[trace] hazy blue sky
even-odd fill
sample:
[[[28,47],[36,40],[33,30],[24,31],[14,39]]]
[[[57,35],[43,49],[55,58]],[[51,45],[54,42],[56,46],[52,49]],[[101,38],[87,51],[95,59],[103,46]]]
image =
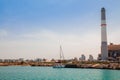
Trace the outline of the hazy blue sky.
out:
[[[78,58],[83,54],[88,57],[89,54],[91,54],[96,58],[98,54],[99,52],[100,54],[101,38],[101,29],[100,24],[101,14],[100,12],[102,7],[106,7],[107,21],[107,22],[108,43],[112,42],[118,44],[120,44],[120,36],[119,38],[120,30],[120,0],[0,0],[0,58],[4,59],[5,58],[22,58],[31,59],[38,58],[49,58],[47,59],[55,58],[55,59],[59,58],[59,47],[61,43],[63,50],[66,59],[67,58],[71,58],[78,57]]]

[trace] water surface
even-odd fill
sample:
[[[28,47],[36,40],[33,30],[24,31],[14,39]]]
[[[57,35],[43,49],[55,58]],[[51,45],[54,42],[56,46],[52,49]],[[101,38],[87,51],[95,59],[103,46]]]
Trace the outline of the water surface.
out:
[[[8,66],[6,67],[0,67],[0,80],[120,80],[120,70],[108,70],[102,69],[104,70],[100,69],[83,69],[67,68],[57,69],[50,67],[32,67],[28,66],[26,67],[18,66],[20,67],[16,66]]]

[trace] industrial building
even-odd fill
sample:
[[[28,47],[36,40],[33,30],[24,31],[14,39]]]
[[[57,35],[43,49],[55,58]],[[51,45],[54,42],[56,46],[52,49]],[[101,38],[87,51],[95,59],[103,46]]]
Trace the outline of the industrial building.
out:
[[[110,45],[108,45],[108,58],[109,60],[120,61],[120,44],[116,44],[110,43]]]
[[[108,48],[108,56],[107,60],[114,61],[120,61],[120,44],[115,44],[111,43],[107,46]],[[98,60],[102,60],[101,54],[98,55]]]
[[[105,8],[101,8],[101,54],[98,55],[98,60],[109,60],[116,61],[120,60],[120,45],[115,45],[112,43],[111,42],[109,46],[107,43],[107,30],[106,25],[107,27],[106,20],[106,12]]]

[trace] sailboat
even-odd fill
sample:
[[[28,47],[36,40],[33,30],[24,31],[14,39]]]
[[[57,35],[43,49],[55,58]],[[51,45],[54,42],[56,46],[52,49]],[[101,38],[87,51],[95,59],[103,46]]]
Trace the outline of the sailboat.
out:
[[[64,59],[64,57],[61,45],[60,46],[60,60],[53,65],[53,68],[64,68],[65,66],[62,62]]]

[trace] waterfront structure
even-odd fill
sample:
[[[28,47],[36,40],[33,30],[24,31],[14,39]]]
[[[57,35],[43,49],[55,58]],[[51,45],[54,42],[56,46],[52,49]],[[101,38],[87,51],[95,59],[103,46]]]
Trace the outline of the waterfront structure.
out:
[[[1,60],[0,58],[0,62],[3,62],[2,58]]]
[[[44,61],[40,58],[37,58],[33,61],[37,62],[41,62]]]
[[[74,57],[73,61],[78,61],[78,58],[76,57]]]
[[[55,62],[57,61],[53,58],[49,61],[54,62]]]
[[[88,61],[93,61],[94,59],[92,55],[89,55],[89,57]]]
[[[97,60],[101,60],[101,54],[98,54]]]
[[[82,54],[80,58],[79,59],[79,60],[84,61],[86,60],[86,58],[84,54]]]
[[[101,60],[107,60],[108,56],[108,51],[107,42],[107,38],[106,25],[106,19],[105,8],[102,8],[101,11]]]
[[[19,58],[18,61],[20,62],[24,62],[24,58]]]
[[[116,44],[110,43],[110,45],[108,45],[108,59],[111,60],[120,61],[120,44]]]
[[[14,62],[18,62],[18,60],[16,59],[3,59],[3,62],[9,63]]]

